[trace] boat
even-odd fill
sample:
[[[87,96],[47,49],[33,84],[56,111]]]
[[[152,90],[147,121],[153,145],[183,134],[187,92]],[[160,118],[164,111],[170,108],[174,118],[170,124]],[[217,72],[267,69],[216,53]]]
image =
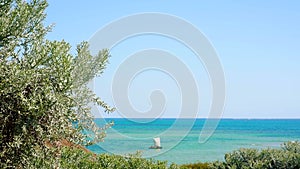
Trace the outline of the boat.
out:
[[[158,137],[154,138],[153,139],[154,145],[149,147],[149,149],[162,149],[160,142],[160,138]]]

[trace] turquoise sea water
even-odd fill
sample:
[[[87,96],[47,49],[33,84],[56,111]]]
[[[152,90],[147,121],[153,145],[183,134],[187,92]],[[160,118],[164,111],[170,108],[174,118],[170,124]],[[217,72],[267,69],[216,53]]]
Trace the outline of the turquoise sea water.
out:
[[[127,119],[96,119],[96,122],[100,125],[112,120],[116,123],[113,127],[107,130],[107,136],[104,142],[88,147],[91,151],[98,153],[102,153],[106,152],[124,155],[141,151],[144,158],[152,158],[160,160],[166,160],[180,164],[200,161],[203,162],[207,161],[224,160],[224,154],[243,147],[252,148],[279,148],[283,142],[293,140],[300,140],[300,120],[289,119],[275,120],[258,120],[236,119],[224,119],[220,120],[219,124],[213,135],[204,143],[198,143],[200,131],[203,130],[203,125],[206,119],[156,119],[152,121],[148,119],[136,119],[132,121]],[[157,136],[161,138],[162,150],[154,150],[149,148],[153,143],[152,138]]]

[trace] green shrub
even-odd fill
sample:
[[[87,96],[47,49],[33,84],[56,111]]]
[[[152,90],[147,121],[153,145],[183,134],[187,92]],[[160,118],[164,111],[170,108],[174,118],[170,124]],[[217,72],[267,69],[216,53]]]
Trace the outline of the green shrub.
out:
[[[40,156],[35,157],[31,157],[31,159],[24,168],[41,169],[46,169],[53,168],[53,163],[57,164],[54,168],[67,169],[179,169],[179,166],[175,164],[168,165],[167,161],[160,161],[151,159],[147,159],[141,158],[138,154],[134,154],[125,156],[108,154],[101,154],[97,155],[90,152],[86,152],[80,149],[76,148],[67,147],[63,147],[58,154],[60,158],[54,159],[47,157],[38,157]]]
[[[300,146],[299,142],[288,142],[283,144],[281,149],[266,149],[259,151],[255,149],[241,149],[225,155],[225,162],[215,162],[210,164],[210,168],[225,169],[300,169]]]
[[[174,169],[179,169],[178,165],[172,164],[169,167],[166,161],[159,161],[151,159],[146,159],[142,158],[138,155],[131,155],[123,156],[119,155],[103,154],[96,155],[91,153],[87,153],[81,150],[77,149],[68,148],[64,148],[62,151],[61,155],[60,164],[60,168],[73,169],[77,168],[90,169],[126,169],[169,169],[167,168]]]
[[[198,163],[184,164],[180,166],[180,169],[209,169],[210,168],[209,164],[211,163],[202,163],[200,162]]]

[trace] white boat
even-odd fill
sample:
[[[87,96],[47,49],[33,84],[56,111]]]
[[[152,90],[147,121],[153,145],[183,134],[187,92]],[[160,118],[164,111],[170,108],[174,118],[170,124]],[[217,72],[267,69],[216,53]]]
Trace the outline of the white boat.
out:
[[[162,149],[160,141],[160,138],[158,137],[154,138],[153,139],[154,145],[149,147],[149,149]]]

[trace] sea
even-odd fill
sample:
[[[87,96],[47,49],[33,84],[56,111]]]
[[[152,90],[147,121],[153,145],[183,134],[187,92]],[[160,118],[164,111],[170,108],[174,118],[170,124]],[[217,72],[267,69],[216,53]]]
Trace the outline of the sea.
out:
[[[258,149],[273,148],[280,148],[284,142],[300,140],[300,119],[223,119],[214,121],[215,127],[207,127],[204,125],[210,121],[207,119],[127,119],[123,118],[109,119],[99,119],[95,122],[100,126],[113,120],[114,126],[106,130],[106,136],[103,142],[87,147],[90,150],[96,153],[106,153],[123,155],[136,154],[137,152],[145,158],[151,158],[157,160],[161,160],[179,164],[188,163],[217,161],[224,161],[224,155],[240,148],[254,148]],[[162,149],[148,149],[154,144],[152,139],[159,136],[161,143]],[[205,133],[204,138],[200,139],[200,133]]]

